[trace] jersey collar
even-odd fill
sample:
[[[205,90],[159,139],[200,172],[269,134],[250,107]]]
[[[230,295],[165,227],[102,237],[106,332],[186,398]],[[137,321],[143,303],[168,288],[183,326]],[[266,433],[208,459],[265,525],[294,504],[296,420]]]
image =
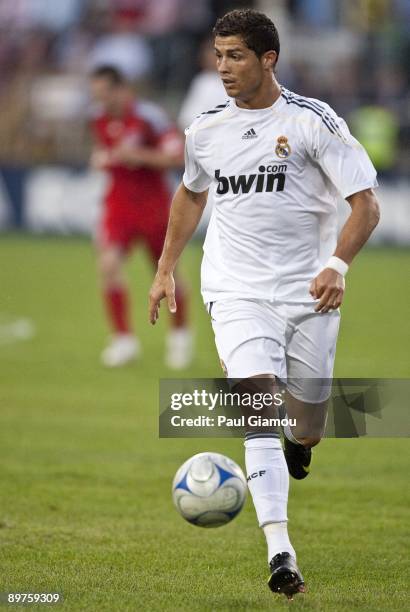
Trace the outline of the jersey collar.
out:
[[[263,114],[268,114],[270,113],[283,103],[282,88],[279,96],[271,106],[259,109],[245,109],[240,107],[236,104],[236,100],[232,97],[232,106],[237,112],[245,114],[250,114],[254,113]]]

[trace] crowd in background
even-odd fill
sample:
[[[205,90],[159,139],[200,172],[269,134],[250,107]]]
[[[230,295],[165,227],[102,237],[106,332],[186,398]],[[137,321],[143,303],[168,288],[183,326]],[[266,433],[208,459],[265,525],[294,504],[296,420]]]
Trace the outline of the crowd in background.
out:
[[[89,111],[87,76],[94,67],[103,64],[114,64],[134,82],[140,94],[155,100],[164,106],[183,128],[196,112],[197,105],[212,103],[215,96],[226,97],[216,76],[210,34],[216,18],[232,8],[256,8],[268,14],[278,26],[282,46],[277,78],[286,87],[304,95],[325,100],[346,118],[352,130],[368,149],[379,171],[387,177],[407,176],[410,169],[408,146],[410,131],[409,77],[410,73],[410,3],[406,0],[250,0],[243,1],[207,0],[0,0],[0,165],[8,165],[58,162],[81,165],[87,158],[87,119]]]

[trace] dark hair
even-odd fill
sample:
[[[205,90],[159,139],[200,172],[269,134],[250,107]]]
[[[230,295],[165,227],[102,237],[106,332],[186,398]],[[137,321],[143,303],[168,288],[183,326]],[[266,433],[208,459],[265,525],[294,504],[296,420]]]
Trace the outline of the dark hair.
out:
[[[213,35],[222,37],[233,36],[241,36],[247,47],[255,52],[258,57],[268,51],[273,50],[279,55],[280,49],[280,45],[278,32],[273,22],[263,13],[250,9],[243,10],[233,10],[218,19],[213,30]]]
[[[93,78],[102,78],[106,79],[113,85],[117,86],[125,83],[126,79],[119,69],[114,66],[110,65],[102,65],[97,67],[92,71],[91,76]]]

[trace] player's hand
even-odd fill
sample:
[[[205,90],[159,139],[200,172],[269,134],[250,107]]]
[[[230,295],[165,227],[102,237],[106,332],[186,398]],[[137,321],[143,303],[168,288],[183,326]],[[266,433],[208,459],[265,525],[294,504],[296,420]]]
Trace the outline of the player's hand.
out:
[[[172,273],[166,274],[161,273],[158,271],[153,282],[149,295],[149,320],[154,326],[159,317],[160,301],[166,297],[169,310],[172,314],[176,312],[175,287],[175,282]]]
[[[343,300],[345,284],[343,276],[333,269],[325,268],[312,282],[310,286],[310,293],[314,299],[319,299],[319,303],[315,307],[315,312],[325,313],[331,310],[337,309],[341,305]]]
[[[142,161],[140,158],[139,151],[138,149],[127,144],[121,143],[111,151],[111,162],[115,164],[123,165],[128,166],[131,168],[137,167],[142,165]]]
[[[110,161],[110,155],[109,151],[102,149],[96,149],[91,155],[90,160],[90,164],[93,169],[98,170],[103,170],[109,165]]]

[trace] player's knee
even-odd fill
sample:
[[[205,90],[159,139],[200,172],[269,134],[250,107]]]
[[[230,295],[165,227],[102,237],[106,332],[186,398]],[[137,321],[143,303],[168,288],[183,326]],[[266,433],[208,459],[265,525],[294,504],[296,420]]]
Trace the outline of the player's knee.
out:
[[[320,437],[308,436],[306,437],[297,437],[297,441],[301,444],[307,448],[311,448],[315,446],[320,443],[321,439]]]
[[[279,415],[277,406],[275,402],[275,393],[277,390],[275,386],[275,377],[269,374],[252,376],[239,381],[232,387],[234,392],[240,394],[240,403],[242,414],[245,420],[246,430],[246,436],[252,435],[255,436],[272,435],[279,436],[280,432],[279,423]]]
[[[121,272],[121,266],[120,262],[117,256],[109,252],[104,252],[100,254],[98,262],[99,271],[101,279],[105,284],[110,284],[118,282],[120,280]]]

